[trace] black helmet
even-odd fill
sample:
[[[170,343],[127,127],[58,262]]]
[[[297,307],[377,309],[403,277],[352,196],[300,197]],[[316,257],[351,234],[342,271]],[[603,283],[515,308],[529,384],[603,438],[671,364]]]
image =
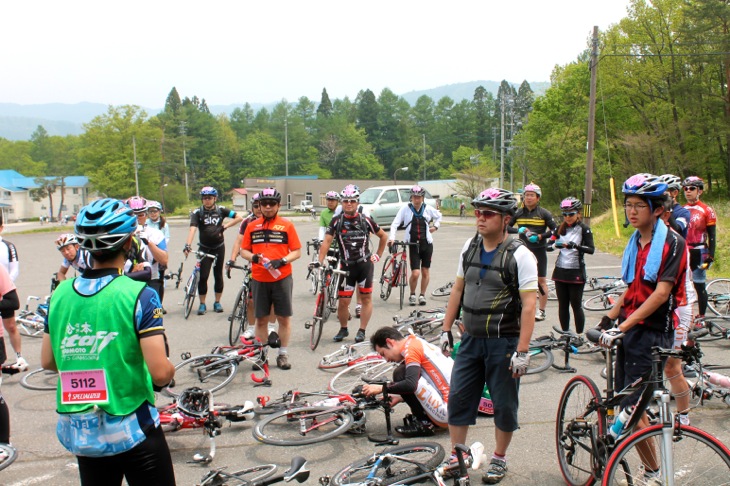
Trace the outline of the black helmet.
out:
[[[266,188],[259,193],[258,201],[270,200],[274,200],[278,203],[282,202],[281,201],[281,194],[274,188],[270,187]]]
[[[697,176],[690,176],[685,179],[682,183],[682,187],[694,186],[699,188],[700,190],[704,190],[704,180]]]
[[[561,211],[564,212],[579,211],[582,207],[581,201],[576,198],[572,197],[568,197],[561,201],[560,206]]]
[[[202,389],[197,387],[194,387],[185,389],[181,392],[177,400],[177,407],[185,414],[195,417],[202,417],[207,414],[209,407],[209,393]]]
[[[481,192],[477,197],[473,199],[471,203],[474,208],[485,208],[494,210],[506,214],[513,214],[517,205],[517,202],[512,192],[497,188],[490,188]]]

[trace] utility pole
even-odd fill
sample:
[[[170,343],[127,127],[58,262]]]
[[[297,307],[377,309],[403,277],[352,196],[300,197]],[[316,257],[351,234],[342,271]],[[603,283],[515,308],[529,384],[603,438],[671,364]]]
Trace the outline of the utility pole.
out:
[[[289,176],[288,169],[288,119],[286,115],[285,116],[285,121],[284,125],[285,131],[285,176]]]
[[[133,137],[133,151],[134,165],[135,177],[136,195],[139,196],[139,192],[138,171],[138,165],[136,151],[136,139],[134,135]]]
[[[583,213],[584,220],[586,225],[590,225],[592,197],[593,158],[595,135],[596,86],[598,55],[598,27],[594,25],[592,41],[592,51],[590,61],[590,71],[591,75],[590,80],[589,112],[588,121],[587,146],[587,155],[584,204]]]
[[[185,121],[180,121],[180,133],[183,138],[183,150],[184,172],[184,179],[185,185],[186,201],[189,201],[189,195],[190,195],[188,183],[187,163],[186,156],[186,146],[185,148],[186,132]]]
[[[505,99],[505,93],[503,90],[501,100],[501,132],[500,155],[500,182],[499,187],[503,189],[504,179],[504,173],[505,139]]]
[[[423,150],[423,176],[424,182],[426,179],[426,139],[425,134],[422,134]]]
[[[492,127],[493,147],[493,162],[496,166],[496,127]]]

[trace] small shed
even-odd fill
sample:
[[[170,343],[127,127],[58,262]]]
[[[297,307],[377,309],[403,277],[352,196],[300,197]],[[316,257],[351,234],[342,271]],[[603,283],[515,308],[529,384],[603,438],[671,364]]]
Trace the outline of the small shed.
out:
[[[231,195],[233,210],[238,211],[248,210],[249,206],[248,201],[248,191],[244,188],[234,188],[228,193]]]

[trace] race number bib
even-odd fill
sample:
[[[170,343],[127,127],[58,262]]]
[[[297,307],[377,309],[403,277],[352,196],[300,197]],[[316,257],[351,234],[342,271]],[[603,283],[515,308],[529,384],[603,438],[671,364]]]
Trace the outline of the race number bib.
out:
[[[108,402],[108,394],[106,377],[103,369],[98,370],[72,371],[60,372],[61,396],[61,400],[62,404],[94,403],[104,403]]]

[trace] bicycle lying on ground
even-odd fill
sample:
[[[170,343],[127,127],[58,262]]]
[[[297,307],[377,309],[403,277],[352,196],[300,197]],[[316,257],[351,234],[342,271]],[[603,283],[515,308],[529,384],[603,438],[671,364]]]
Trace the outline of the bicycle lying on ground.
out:
[[[208,354],[191,357],[189,353],[183,353],[180,357],[184,360],[175,366],[176,371],[174,381],[163,390],[170,396],[178,396],[180,390],[198,387],[214,392],[221,389],[233,380],[241,362],[248,362],[254,370],[250,376],[257,386],[271,386],[267,356],[267,348],[280,348],[280,340],[277,333],[273,332],[269,335],[267,342],[263,343],[255,338],[251,341],[241,338],[241,344],[234,346],[217,346]],[[257,376],[256,372],[262,372],[264,376]]]
[[[455,446],[456,461],[444,463],[445,451],[440,444],[432,442],[421,442],[403,446],[386,449],[353,462],[332,476],[326,476],[320,479],[320,484],[324,486],[384,486],[393,484],[406,485],[425,483],[443,486],[447,477],[452,478],[454,486],[470,486],[470,480],[467,469],[478,470],[484,459],[484,446],[477,441],[469,448],[461,444]]]
[[[663,359],[667,357],[686,358],[686,352],[669,350],[654,347],[652,351],[653,361],[652,370],[616,394],[613,389],[613,369],[614,351],[606,352],[607,384],[606,395],[602,396],[596,383],[587,376],[575,376],[566,384],[559,402],[556,424],[556,442],[559,466],[566,483],[573,485],[590,485],[601,478],[603,485],[624,484],[634,485],[655,484],[690,484],[698,480],[703,484],[726,484],[730,473],[730,450],[721,442],[706,432],[693,426],[679,424],[678,418],[672,416],[669,409],[670,395],[662,383]],[[640,397],[616,439],[610,432],[615,414],[623,399],[638,390]],[[658,422],[635,432],[635,427],[653,400],[659,407]],[[597,342],[601,334],[600,330],[592,329],[586,334],[591,341]],[[650,469],[658,472],[657,478],[644,476]]]
[[[25,308],[21,309],[15,319],[18,329],[21,335],[30,337],[41,338],[43,334],[48,311],[48,303],[50,296],[46,296],[41,303],[41,297],[35,296],[28,296],[26,301]],[[34,310],[29,309],[31,301],[40,301]]]
[[[371,396],[366,396],[358,391],[348,394],[343,394],[323,401],[322,405],[298,407],[271,414],[257,422],[253,430],[254,439],[268,444],[284,446],[295,446],[322,442],[346,433],[365,434],[366,411],[376,409],[384,410],[386,426],[386,436],[382,438],[372,436],[368,439],[383,445],[390,444],[394,445],[399,442],[392,437],[390,398],[385,388],[381,399]],[[390,380],[374,380],[369,383],[385,384]]]
[[[730,339],[730,329],[724,326],[719,322],[726,322],[730,320],[730,316],[720,316],[716,317],[708,317],[703,320],[695,322],[695,326],[704,328],[709,331],[701,337],[698,338],[699,341],[706,342],[724,339]]]
[[[349,366],[332,377],[329,382],[328,388],[334,392],[341,393],[347,393],[359,386],[373,380],[381,380],[390,379],[393,371],[400,363],[386,361],[381,357],[378,359],[374,357],[362,360]]]
[[[314,314],[312,320],[305,322],[305,329],[310,330],[310,349],[314,351],[317,347],[321,338],[324,322],[326,322],[332,312],[337,310],[337,296],[340,285],[340,279],[349,274],[349,272],[335,268],[337,261],[336,257],[327,256],[324,265],[320,267],[317,276],[319,282]]]
[[[200,274],[201,263],[204,258],[209,258],[213,260],[212,266],[214,266],[218,256],[199,251],[194,252],[197,260],[192,273],[187,282],[184,288],[185,295],[183,301],[184,318],[188,319],[194,305],[198,290],[199,272]]]
[[[616,303],[627,287],[622,280],[598,294],[583,300],[582,306],[585,310],[594,311],[605,311],[611,309]]]
[[[381,276],[379,281],[381,286],[380,296],[382,300],[387,301],[394,287],[399,287],[400,302],[400,309],[402,309],[405,298],[405,290],[408,285],[407,264],[407,246],[416,246],[419,244],[412,242],[396,241],[392,241],[392,246],[390,247],[391,255],[387,256],[383,263]]]
[[[57,371],[52,371],[41,368],[37,368],[24,374],[20,381],[21,386],[27,389],[37,391],[54,391],[57,389],[58,375]]]
[[[690,407],[694,408],[715,397],[730,406],[730,377],[720,373],[718,371],[730,370],[730,366],[718,365],[709,365],[702,363],[702,354],[700,342],[702,338],[710,333],[709,329],[703,328],[688,333],[687,340],[681,347],[688,355],[687,363],[684,369],[684,376],[691,390],[690,401]]]
[[[452,280],[445,285],[437,288],[432,291],[431,295],[435,297],[443,297],[450,296],[452,288],[455,282]]]
[[[405,335],[412,332],[414,334],[430,342],[435,342],[439,340],[443,325],[443,320],[445,316],[445,308],[434,308],[426,310],[413,310],[405,319],[398,316],[393,317],[394,322],[393,327],[397,328],[401,333]],[[456,338],[460,335],[457,333]],[[453,330],[460,329],[458,327]]]
[[[161,407],[157,407],[160,417],[160,424],[163,430],[167,433],[178,431],[184,429],[198,429],[203,428],[208,436],[210,445],[209,452],[204,455],[197,452],[193,457],[193,462],[202,463],[209,463],[214,459],[216,451],[215,444],[215,437],[221,433],[222,425],[221,418],[231,422],[238,422],[252,420],[255,416],[253,403],[247,400],[243,405],[233,406],[214,404],[212,392],[195,387],[182,391],[174,403]]]
[[[724,278],[718,278],[707,283],[706,289],[708,301],[707,305],[713,313],[719,316],[726,316],[730,317],[730,279]]]
[[[278,475],[274,475],[277,468],[275,464],[268,464],[256,466],[230,473],[226,472],[224,467],[210,471],[202,478],[198,486],[266,486],[280,482],[290,482],[294,480],[301,483],[307,480],[311,474],[307,467],[306,459],[300,456],[296,456],[291,459],[291,464],[288,470]]]
[[[591,354],[601,351],[600,347],[591,343],[569,330],[565,332],[553,325],[553,330],[559,337],[556,338],[553,333],[533,339],[530,343],[530,365],[526,374],[533,374],[542,372],[551,367],[563,373],[574,373],[578,371],[570,365],[570,354]],[[553,350],[561,350],[564,355],[564,362],[563,366],[557,365],[554,362]]]
[[[317,368],[325,370],[338,368],[346,366],[350,366],[364,360],[375,359],[382,362],[382,358],[377,352],[373,351],[372,346],[369,342],[358,343],[342,345],[338,350],[322,357]]]
[[[250,285],[251,275],[249,265],[241,266],[231,264],[227,266],[227,277],[231,279],[231,269],[235,268],[243,271],[243,278],[242,283],[235,300],[232,312],[228,319],[230,323],[229,330],[229,344],[234,345],[238,342],[241,336],[249,324],[248,319],[248,306],[252,296]]]

